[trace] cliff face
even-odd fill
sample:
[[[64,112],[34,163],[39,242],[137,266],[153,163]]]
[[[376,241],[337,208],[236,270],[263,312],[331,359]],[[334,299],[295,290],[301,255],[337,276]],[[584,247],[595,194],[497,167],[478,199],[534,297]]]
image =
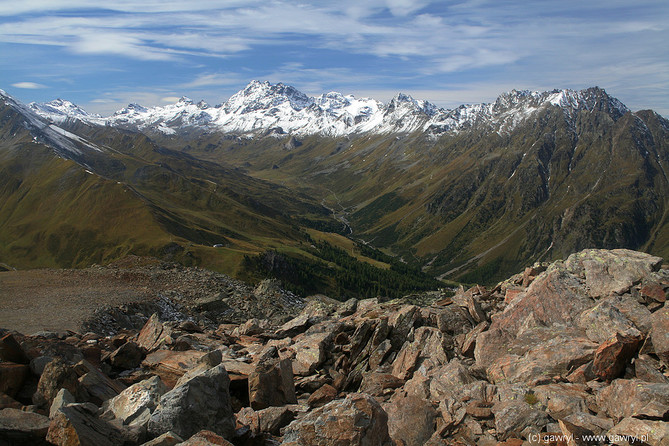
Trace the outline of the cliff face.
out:
[[[224,323],[229,305],[235,305],[235,319],[243,312],[243,301],[222,297],[204,300],[172,295],[175,301],[146,321],[149,304],[112,309],[97,316],[98,323],[108,317],[127,329],[113,336],[71,333],[5,334],[0,343],[3,400],[0,415],[0,432],[18,444],[48,440],[59,445],[73,434],[107,444],[156,444],[160,441],[188,444],[284,444],[288,445],[459,444],[598,444],[640,441],[650,445],[666,445],[669,438],[669,341],[669,309],[666,303],[669,275],[661,258],[629,250],[585,250],[554,263],[537,264],[490,289],[477,286],[449,297],[436,293],[380,303],[375,299],[339,303],[318,295],[304,302],[283,296],[279,288],[267,283],[252,292],[251,300],[272,298],[295,316],[286,322],[251,317],[259,311],[250,305],[246,323]],[[27,412],[17,409],[34,402]]]

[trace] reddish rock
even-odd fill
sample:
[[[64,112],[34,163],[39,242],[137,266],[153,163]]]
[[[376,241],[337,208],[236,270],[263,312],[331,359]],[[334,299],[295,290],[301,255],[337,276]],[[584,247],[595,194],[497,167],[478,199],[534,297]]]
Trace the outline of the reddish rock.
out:
[[[254,368],[248,377],[248,383],[250,406],[256,410],[264,409],[271,406],[281,406],[289,404],[297,403],[291,360],[287,359],[282,360],[277,357],[271,357],[260,361]]]
[[[476,340],[480,334],[489,328],[489,323],[485,321],[479,324],[470,331],[466,335],[462,343],[461,349],[461,353],[463,356],[473,358],[476,344]]]
[[[508,288],[505,293],[504,302],[508,304],[518,297],[521,294],[525,291],[525,289],[519,288]]]
[[[210,431],[204,430],[197,433],[187,440],[185,442],[179,443],[179,446],[234,446],[234,445],[219,435]]]
[[[437,412],[427,400],[411,396],[393,398],[389,403],[384,405],[388,416],[388,429],[390,436],[397,444],[401,444],[407,446],[423,446],[432,436],[436,430],[436,424]]]
[[[465,407],[466,413],[471,416],[475,418],[484,419],[492,417],[492,404],[484,401],[470,401]]]
[[[158,348],[161,343],[168,335],[165,331],[163,325],[160,321],[158,315],[154,313],[145,324],[138,335],[137,344],[148,351],[152,351]]]
[[[120,446],[124,444],[125,440],[122,433],[118,428],[107,422],[96,417],[93,411],[95,406],[89,408],[87,405],[77,404],[72,404],[59,409],[51,422],[46,439],[52,444],[60,446],[86,446],[90,445],[103,446]]]
[[[368,373],[363,374],[363,379],[360,388],[360,392],[375,396],[383,396],[388,389],[395,389],[401,387],[405,381],[391,374],[383,373],[368,372]]]
[[[656,354],[665,365],[669,366],[669,304],[665,303],[665,305],[654,313],[651,320],[652,326],[650,334],[651,340]]]
[[[29,372],[29,366],[22,364],[17,364],[10,362],[0,362],[0,392],[10,396],[11,397],[15,397],[21,388]]]
[[[638,355],[640,356],[634,359],[635,377],[646,382],[669,383],[669,379],[660,371],[661,367],[660,362],[652,358],[648,355]]]
[[[420,366],[422,362],[428,359],[436,366],[439,366],[448,363],[448,357],[444,348],[445,340],[444,334],[436,328],[423,326],[415,330],[413,341],[405,343],[393,363],[392,374],[401,379],[407,379],[411,377],[414,371]]]
[[[273,435],[280,435],[280,430],[291,422],[295,416],[294,412],[288,407],[270,407],[259,411],[255,411],[249,407],[244,408],[235,415],[238,423],[249,427],[252,433],[256,435],[263,433],[269,433]]]
[[[181,377],[189,370],[196,366],[199,359],[203,357],[206,353],[201,351],[189,350],[180,352],[168,350],[158,350],[147,355],[142,364],[159,376],[168,388],[172,388]]]
[[[666,302],[666,294],[663,286],[655,282],[651,282],[643,285],[640,290],[640,294],[645,297],[649,298],[662,303]]]
[[[611,418],[618,419],[629,417],[663,419],[669,415],[669,384],[661,383],[648,383],[638,380],[616,379],[610,385],[605,387],[597,393],[596,401],[599,408]]]
[[[310,408],[320,407],[332,401],[337,397],[338,391],[332,385],[324,384],[309,397],[307,404]]]
[[[593,373],[599,378],[603,380],[610,381],[623,375],[626,367],[630,364],[630,360],[635,356],[642,342],[642,337],[637,337],[627,336],[617,333],[612,338],[599,346],[594,355],[593,368]]]
[[[596,377],[592,369],[593,363],[594,362],[590,361],[589,362],[578,367],[566,376],[567,381],[574,383],[579,383],[583,384],[588,382],[596,378]]]
[[[292,423],[284,429],[283,446],[337,446],[341,445],[354,446],[388,446],[392,445],[388,432],[388,416],[375,399],[365,394],[350,394],[344,399],[336,400],[312,411],[299,420]]]
[[[29,360],[23,350],[14,336],[10,333],[0,338],[0,360],[7,362],[11,362],[19,364],[28,364]]]
[[[644,420],[630,417],[622,420],[618,424],[608,431],[607,435],[614,440],[614,444],[638,444],[652,446],[665,446],[669,444],[669,425],[666,421],[652,420]],[[629,441],[624,443],[615,439],[627,439],[636,438],[635,442]]]
[[[33,398],[33,402],[37,405],[42,406],[47,408],[51,406],[53,400],[62,387],[66,389],[76,397],[82,393],[77,374],[72,366],[65,364],[61,359],[57,358],[47,364],[40,378],[36,392]]]

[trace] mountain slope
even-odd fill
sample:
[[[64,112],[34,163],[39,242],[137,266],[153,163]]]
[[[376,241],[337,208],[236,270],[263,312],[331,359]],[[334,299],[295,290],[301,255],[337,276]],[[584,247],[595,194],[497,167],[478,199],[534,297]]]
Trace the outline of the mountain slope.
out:
[[[489,104],[464,105],[449,111],[399,93],[389,104],[333,93],[311,98],[289,86],[254,81],[219,107],[182,99],[176,105],[148,108],[134,104],[107,118],[88,118],[78,108],[69,105],[58,108],[66,118],[52,118],[68,131],[101,150],[96,171],[137,188],[169,232],[200,243],[212,243],[220,235],[238,245],[269,246],[301,240],[297,227],[305,224],[339,231],[422,267],[431,274],[473,281],[494,281],[533,261],[556,259],[581,249],[593,247],[642,249],[663,256],[669,255],[669,230],[667,224],[669,121],[651,111],[633,112],[598,87],[579,91],[557,90],[546,92],[510,91]],[[48,118],[43,106],[31,107]],[[257,228],[248,235],[239,228]],[[334,225],[326,213],[338,219]]]
[[[229,167],[196,159],[186,154],[159,147],[142,134],[121,132],[107,127],[90,126],[80,121],[62,121],[68,130],[42,120],[33,111],[5,95],[0,103],[0,240],[4,242],[0,254],[4,262],[17,266],[81,266],[120,257],[127,253],[159,255],[170,253],[187,263],[205,263],[212,267],[234,272],[246,254],[258,253],[269,247],[298,245],[306,238],[294,220],[294,214],[307,221],[328,220],[328,211],[304,196],[268,182],[249,177]],[[213,244],[224,246],[214,250]]]

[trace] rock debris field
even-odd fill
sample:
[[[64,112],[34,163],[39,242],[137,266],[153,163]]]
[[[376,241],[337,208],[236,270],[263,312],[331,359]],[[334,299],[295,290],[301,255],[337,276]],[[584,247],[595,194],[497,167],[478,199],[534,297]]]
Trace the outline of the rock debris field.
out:
[[[147,266],[139,261],[72,272],[68,282],[58,282],[57,271],[1,273],[0,283],[7,284],[24,274],[43,274],[59,286],[95,288],[96,282],[81,275],[104,277],[103,308],[92,307],[85,293],[72,291],[61,309],[45,288],[34,287],[34,302],[12,304],[6,285],[1,292],[4,330],[0,330],[0,445],[250,445],[606,445],[669,445],[669,308],[666,302],[669,274],[661,258],[627,250],[586,250],[550,264],[537,264],[489,289],[480,286],[458,290],[452,297],[432,292],[415,305],[416,299],[335,301],[320,295],[304,299],[282,290],[274,281],[263,281],[256,289],[216,273],[155,262]],[[17,308],[38,307],[40,298],[48,305],[32,324]],[[47,313],[65,313],[48,325]]]

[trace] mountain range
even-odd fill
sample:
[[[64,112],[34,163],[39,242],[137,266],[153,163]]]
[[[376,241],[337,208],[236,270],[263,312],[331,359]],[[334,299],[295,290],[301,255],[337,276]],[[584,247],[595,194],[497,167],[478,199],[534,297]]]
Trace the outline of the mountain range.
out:
[[[447,110],[400,93],[387,103],[332,92],[312,98],[289,86],[255,81],[217,107],[183,98],[173,105],[148,108],[134,103],[107,117],[91,114],[66,100],[24,105],[2,92],[0,98],[0,262],[18,266],[78,266],[108,261],[130,253],[171,256],[180,261],[243,276],[243,258],[273,251],[288,259],[329,264],[316,247],[321,240],[349,251],[358,261],[388,269],[391,258],[420,268],[429,275],[468,281],[494,281],[532,262],[562,258],[582,248],[633,248],[666,257],[669,253],[668,200],[669,121],[651,110],[633,112],[601,88],[542,92],[510,91],[488,104],[465,105]]]

